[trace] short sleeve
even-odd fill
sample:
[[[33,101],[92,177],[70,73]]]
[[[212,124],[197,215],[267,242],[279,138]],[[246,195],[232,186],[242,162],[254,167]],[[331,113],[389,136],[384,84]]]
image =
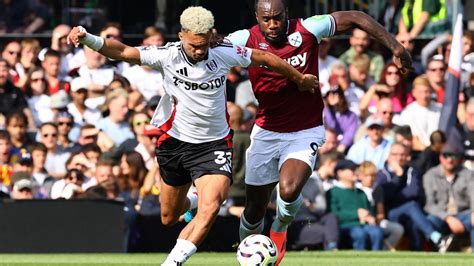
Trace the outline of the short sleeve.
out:
[[[316,15],[303,20],[302,21],[302,25],[317,38],[318,42],[318,43],[322,40],[321,39],[333,36],[335,34],[336,26],[334,18],[330,15]]]
[[[235,45],[241,46],[245,46],[250,36],[250,32],[247,30],[241,30],[237,31],[228,35],[225,39],[226,42],[231,43]]]
[[[239,46],[228,44],[224,44],[223,46],[218,48],[219,53],[222,60],[224,64],[226,64],[230,67],[236,66],[247,67],[250,65],[251,61],[252,49],[243,46]]]
[[[151,67],[155,69],[162,69],[163,63],[165,59],[169,57],[170,50],[169,50],[167,46],[162,47],[154,46],[143,46],[139,47],[135,47],[139,50],[140,56],[140,60],[142,65],[146,65]]]

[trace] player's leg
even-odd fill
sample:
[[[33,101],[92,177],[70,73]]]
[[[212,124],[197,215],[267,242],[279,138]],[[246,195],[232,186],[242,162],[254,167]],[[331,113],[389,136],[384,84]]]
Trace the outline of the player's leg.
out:
[[[263,231],[264,225],[264,218],[268,204],[270,200],[271,194],[276,184],[274,183],[268,185],[258,186],[246,185],[246,200],[244,212],[242,214],[240,219],[239,234],[241,241],[248,236],[254,234],[259,234]]]
[[[190,203],[186,198],[191,183],[184,185],[175,187],[167,184],[162,179],[161,184],[160,197],[161,217],[162,223],[167,226],[171,226],[175,224],[178,220],[180,215],[184,213],[189,207]]]
[[[294,218],[302,202],[301,192],[314,167],[319,148],[324,142],[324,137],[325,131],[323,126],[300,131],[296,133],[288,140],[282,139],[280,146],[280,175],[276,201],[277,207],[276,217],[272,225],[270,232],[270,237],[278,247],[279,251],[277,264],[279,264],[285,254],[286,246],[286,236],[288,226]]]

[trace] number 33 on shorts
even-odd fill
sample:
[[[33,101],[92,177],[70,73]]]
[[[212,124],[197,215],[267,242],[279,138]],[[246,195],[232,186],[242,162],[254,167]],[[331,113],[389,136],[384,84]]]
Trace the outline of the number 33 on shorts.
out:
[[[214,154],[217,156],[214,162],[219,165],[223,165],[224,166],[220,167],[220,170],[226,171],[230,173],[232,172],[232,152],[228,151],[227,152],[221,151],[214,151]]]

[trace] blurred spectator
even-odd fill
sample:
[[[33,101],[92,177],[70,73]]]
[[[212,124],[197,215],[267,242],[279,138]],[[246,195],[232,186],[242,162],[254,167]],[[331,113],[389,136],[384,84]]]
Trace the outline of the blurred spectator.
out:
[[[323,91],[329,89],[329,78],[331,74],[333,64],[340,63],[340,62],[337,58],[330,55],[328,53],[331,46],[331,39],[327,38],[322,38],[319,44],[318,64],[319,70],[319,75],[318,79],[321,85],[320,89]]]
[[[38,198],[49,198],[52,186],[56,180],[49,175],[45,168],[46,159],[47,153],[47,149],[45,145],[41,143],[35,143],[29,146],[29,148],[33,162],[32,179],[35,184],[35,192]]]
[[[81,187],[84,181],[84,175],[81,171],[76,169],[72,169],[67,172],[63,179],[61,179],[55,182],[51,190],[51,199],[59,199],[57,198],[71,199],[78,196],[78,195],[84,193]]]
[[[156,0],[156,9],[157,7],[155,14],[156,14],[155,25],[157,28],[166,29],[167,29],[166,23],[167,7],[167,0]]]
[[[463,127],[463,137],[464,136],[462,140],[464,145],[465,155],[464,153],[465,161],[465,165],[469,170],[474,170],[474,97],[471,97],[467,103],[466,108],[466,120]]]
[[[145,106],[145,110],[144,110],[148,115],[149,117],[153,117],[155,111],[161,99],[161,96],[157,95],[155,96],[154,96],[147,102]]]
[[[331,128],[326,126],[325,132],[325,136],[326,140],[324,144],[320,147],[319,152],[320,154],[324,154],[332,151],[336,151],[338,146],[339,146],[340,141],[337,132],[333,129]]]
[[[75,122],[79,127],[85,124],[93,124],[100,120],[102,116],[99,110],[90,108],[85,105],[86,100],[88,95],[88,87],[86,81],[79,77],[72,80],[71,85],[71,95],[72,101],[67,106],[68,111],[73,117]]]
[[[11,193],[11,198],[17,200],[25,200],[32,199],[34,198],[33,193],[33,182],[29,179],[24,178],[26,179],[21,179],[15,182],[13,186],[13,189]]]
[[[122,29],[120,23],[114,22],[108,22],[101,30],[99,36],[105,39],[110,39],[120,41],[122,42]],[[119,60],[114,60],[107,58],[106,57],[106,61],[105,65],[109,67],[113,67],[115,70],[115,72],[122,75],[125,70],[130,67],[129,63]]]
[[[11,154],[14,155],[19,153],[21,149],[27,149],[30,144],[34,143],[34,141],[27,132],[27,119],[25,115],[16,111],[15,113],[11,113],[7,116],[6,121],[6,128],[9,134],[12,146]]]
[[[104,160],[100,160],[95,167],[95,172],[93,176],[88,182],[84,183],[83,188],[85,190],[89,189],[91,187],[98,185],[100,185],[108,181],[114,181],[116,178],[113,173],[113,163],[110,161]]]
[[[361,100],[359,106],[362,118],[367,116],[367,115],[375,113],[375,109],[377,104],[381,99],[386,98],[390,99],[392,102],[392,111],[397,113],[401,113],[402,109],[406,106],[407,102],[407,95],[406,90],[405,81],[400,71],[394,63],[388,63],[383,69],[379,84],[375,84],[371,86]]]
[[[358,55],[367,54],[369,58],[369,62],[370,63],[366,64],[367,70],[367,74],[371,76],[375,81],[378,81],[384,65],[384,60],[381,55],[369,50],[369,46],[370,42],[369,34],[361,29],[355,28],[349,40],[351,47],[338,58],[348,67],[352,64],[354,57]]]
[[[8,66],[5,60],[0,58],[0,116],[6,117],[10,113],[16,112],[25,113],[29,117],[33,118],[31,112],[28,108],[28,105],[24,97],[23,93],[8,80]],[[31,121],[31,125],[35,125],[33,121]],[[25,126],[29,125],[27,120]]]
[[[21,54],[19,62],[15,64],[15,69],[19,76],[19,78],[14,84],[21,89],[23,89],[27,78],[28,72],[35,67],[36,59],[37,61],[37,56],[40,50],[40,44],[38,40],[29,38],[21,40]]]
[[[81,145],[80,152],[84,154],[86,158],[91,164],[93,167],[93,168],[89,170],[94,171],[96,170],[95,167],[101,158],[102,154],[102,152],[100,148],[97,144],[96,144],[93,143],[82,146]]]
[[[232,162],[233,184],[229,191],[229,197],[233,199],[234,205],[241,206],[245,206],[245,179],[246,157],[246,151],[250,144],[250,133],[242,130],[243,118],[243,109],[235,103],[227,102],[227,108],[229,115],[229,124],[234,133],[233,138],[233,151]]]
[[[60,76],[60,72],[61,56],[59,52],[55,50],[50,49],[45,52],[44,57],[41,64],[42,68],[45,70],[46,78],[48,86],[48,91],[50,95],[57,93],[59,90],[63,90],[68,93],[70,92],[70,84],[66,81]]]
[[[32,114],[36,127],[39,127],[42,123],[49,122],[53,120],[54,115],[51,109],[51,101],[45,77],[45,72],[40,67],[35,67],[28,73],[24,89],[29,108],[31,110]]]
[[[377,102],[375,114],[371,115],[368,119],[381,119],[383,123],[384,128],[383,135],[384,138],[394,143],[395,137],[395,130],[396,126],[393,123],[394,112],[393,109],[393,101],[388,98],[382,98]],[[365,124],[361,124],[358,129],[355,138],[355,142],[367,135],[367,128]]]
[[[57,113],[55,117],[54,122],[57,126],[58,130],[58,140],[59,148],[63,151],[69,152],[71,153],[78,150],[80,146],[70,139],[69,135],[74,125],[73,116],[66,111],[62,111]]]
[[[57,179],[63,178],[66,173],[66,162],[70,156],[70,153],[62,150],[57,143],[58,139],[58,130],[57,126],[53,123],[47,122],[49,123],[43,123],[40,128],[40,142],[44,144],[48,150],[47,153],[45,165],[45,168],[49,174],[53,177]]]
[[[397,0],[389,0],[387,1],[383,1],[381,6],[382,8],[380,14],[381,12],[381,17],[378,19],[381,24],[384,25],[385,29],[391,33],[394,34],[398,31],[398,22],[400,15],[401,5],[401,1]]]
[[[416,38],[418,35],[431,37],[442,32],[449,30],[449,21],[447,13],[446,1],[438,0],[406,0],[401,11],[402,16],[399,21],[399,27],[398,31],[401,33],[409,33],[412,38]]]
[[[473,207],[474,201],[474,183],[472,171],[462,167],[463,153],[463,149],[455,144],[448,143],[443,146],[439,159],[441,163],[427,172],[423,178],[423,185],[426,196],[426,200],[425,211],[429,214],[428,219],[436,230],[453,234],[458,235],[466,233],[470,235],[471,245],[471,249],[474,250],[474,227],[472,223],[474,215]],[[448,251],[449,244],[439,249],[442,252]]]
[[[414,164],[415,168],[416,168],[421,176],[422,176],[429,170],[433,167],[438,165],[440,163],[439,158],[441,149],[446,142],[446,136],[442,131],[438,130],[432,133],[430,137],[430,145],[420,154],[418,158]]]
[[[29,0],[2,0],[0,3],[0,33],[19,33],[23,31],[24,27],[24,20],[28,11],[28,5]]]
[[[362,190],[366,195],[372,207],[375,211],[376,215],[376,221],[379,226],[383,229],[384,233],[384,248],[393,251],[402,237],[404,233],[404,228],[399,223],[390,221],[385,218],[384,195],[381,189],[374,190],[375,180],[376,182],[377,171],[376,166],[372,163],[368,161],[363,161],[358,168],[358,174],[360,182],[361,183],[357,183],[356,187]]]
[[[120,146],[125,140],[134,137],[129,125],[126,120],[126,118],[128,111],[127,100],[128,102],[128,94],[125,90],[121,89],[116,89],[107,94],[107,98],[104,104],[108,111],[109,115],[99,120],[96,125],[98,129],[105,133],[109,137],[112,139],[116,146]]]
[[[432,132],[438,129],[441,107],[438,103],[432,102],[431,97],[431,91],[430,84],[427,78],[420,76],[414,80],[412,93],[415,100],[404,109],[401,114],[401,124],[410,126],[413,136],[413,149],[417,151],[423,151],[430,143],[429,138]]]
[[[290,225],[288,229],[288,243],[293,249],[302,250],[312,249],[318,246],[322,246],[326,250],[335,250],[338,248],[339,234],[338,220],[335,214],[327,212],[328,206],[327,208],[326,194],[321,180],[315,176],[313,174],[303,187],[301,194],[303,198],[303,203],[297,213],[294,220]]]
[[[431,59],[428,63],[426,71],[426,76],[433,91],[433,95],[432,98],[437,102],[442,104],[444,101],[445,87],[444,89],[445,83],[445,74],[446,68],[445,63],[441,60],[435,59]]]
[[[145,29],[143,36],[144,34],[143,41],[143,45],[146,46],[152,45],[159,46],[163,46],[166,42],[165,36],[163,32],[161,30],[154,26],[150,26]]]
[[[344,94],[343,90],[337,87],[333,90],[329,90],[325,96],[326,106],[323,113],[324,121],[326,126],[334,129],[338,135],[338,139],[341,135],[340,143],[337,148],[338,151],[344,153],[353,143],[354,136],[356,132],[358,125],[359,121],[357,115],[350,110]]]
[[[421,250],[421,242],[418,236],[418,231],[423,232],[424,236],[435,244],[441,243],[441,233],[433,228],[423,212],[420,203],[423,194],[421,178],[413,167],[408,165],[408,151],[406,147],[398,143],[392,145],[387,161],[382,169],[378,171],[375,187],[381,187],[385,203],[385,208],[388,220],[403,224],[404,227],[410,238],[410,250]]]
[[[6,60],[8,67],[8,75],[13,83],[17,82],[19,78],[18,74],[15,69],[16,64],[19,62],[21,53],[21,45],[19,41],[14,40],[6,43],[2,51],[1,57],[5,60]]]
[[[350,241],[353,249],[359,250],[363,250],[368,246],[370,241],[371,250],[381,250],[383,242],[383,230],[377,226],[373,211],[367,198],[363,191],[355,187],[357,179],[355,172],[357,165],[351,161],[347,160],[342,160],[337,163],[335,170],[340,185],[333,188],[327,192],[327,200],[329,204],[329,211],[335,214],[338,219],[341,235],[341,239]]]
[[[369,64],[369,59],[366,54],[362,54],[354,57],[353,61],[349,67],[349,71],[350,83],[349,87],[345,93],[351,110],[359,116],[360,116],[360,108],[359,106],[365,92],[374,84],[374,80],[368,76]]]
[[[396,36],[396,40],[407,50],[408,50],[412,57],[413,62],[412,65],[414,69],[414,73],[408,73],[408,77],[407,80],[411,83],[417,75],[419,75],[423,73],[424,72],[424,68],[421,62],[421,58],[420,58],[419,54],[415,54],[415,42],[413,38],[411,37],[409,33],[398,33]]]
[[[246,79],[246,80],[241,81],[237,86],[235,90],[235,103],[245,110],[249,103],[250,104],[257,106],[258,106],[258,101],[257,101],[253,92],[250,80]]]
[[[364,161],[370,161],[376,165],[378,169],[382,169],[385,161],[388,156],[391,144],[392,143],[383,137],[384,126],[382,120],[378,118],[373,117],[366,120],[365,124],[368,132],[366,136],[355,143],[349,150],[347,156],[348,159],[353,161],[356,163],[361,163]]]
[[[14,161],[13,168],[13,172],[25,172],[31,175],[32,174],[33,166],[32,157],[30,153],[25,149],[23,149],[15,156]]]
[[[9,193],[9,187],[12,183],[11,178],[13,171],[10,159],[11,155],[11,145],[9,133],[5,131],[0,131],[0,187],[0,191],[3,193]]]
[[[105,57],[99,53],[87,47],[84,47],[84,52],[86,60],[86,64],[80,67],[77,72],[87,85],[88,91],[89,93],[85,103],[88,107],[92,109],[96,109],[98,105],[103,104],[105,100],[106,87],[111,83],[114,78],[114,68],[105,65],[106,61]]]
[[[337,183],[335,172],[335,168],[342,155],[334,150],[335,151],[331,151],[321,154],[320,157],[319,166],[312,174],[313,177],[317,177],[320,181],[324,190],[327,191],[334,187]]]
[[[347,70],[345,66],[341,63],[334,63],[331,70],[331,75],[329,79],[329,87],[322,87],[322,95],[325,95],[331,88],[335,88],[340,87],[344,92],[344,94],[349,106],[349,110],[350,110],[356,114],[360,114],[359,107],[359,103],[364,94],[364,91],[350,82],[349,75]],[[356,59],[356,65],[357,61],[361,61]]]

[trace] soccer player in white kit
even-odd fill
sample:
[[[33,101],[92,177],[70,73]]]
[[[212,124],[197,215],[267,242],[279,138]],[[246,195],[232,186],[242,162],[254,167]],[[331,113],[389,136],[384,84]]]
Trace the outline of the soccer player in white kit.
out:
[[[297,84],[298,88],[309,95],[319,86],[316,76],[310,74],[304,75],[276,56],[266,52],[228,44],[222,44],[210,49],[211,32],[214,22],[213,13],[201,7],[189,7],[182,14],[180,20],[182,29],[179,33],[180,42],[170,43],[163,47],[131,47],[114,40],[101,38],[88,33],[81,26],[73,28],[67,40],[77,46],[82,43],[110,58],[149,66],[163,72],[165,94],[162,98],[151,122],[165,132],[158,142],[156,152],[162,178],[160,198],[162,223],[166,225],[172,225],[178,221],[179,216],[189,209],[199,207],[196,216],[181,232],[175,246],[162,265],[181,265],[194,253],[209,231],[222,203],[226,199],[232,180],[231,160],[232,156],[232,133],[229,127],[226,106],[225,85],[227,73],[232,66],[265,66],[285,76]],[[199,196],[198,201],[187,198],[188,189],[193,182]]]

